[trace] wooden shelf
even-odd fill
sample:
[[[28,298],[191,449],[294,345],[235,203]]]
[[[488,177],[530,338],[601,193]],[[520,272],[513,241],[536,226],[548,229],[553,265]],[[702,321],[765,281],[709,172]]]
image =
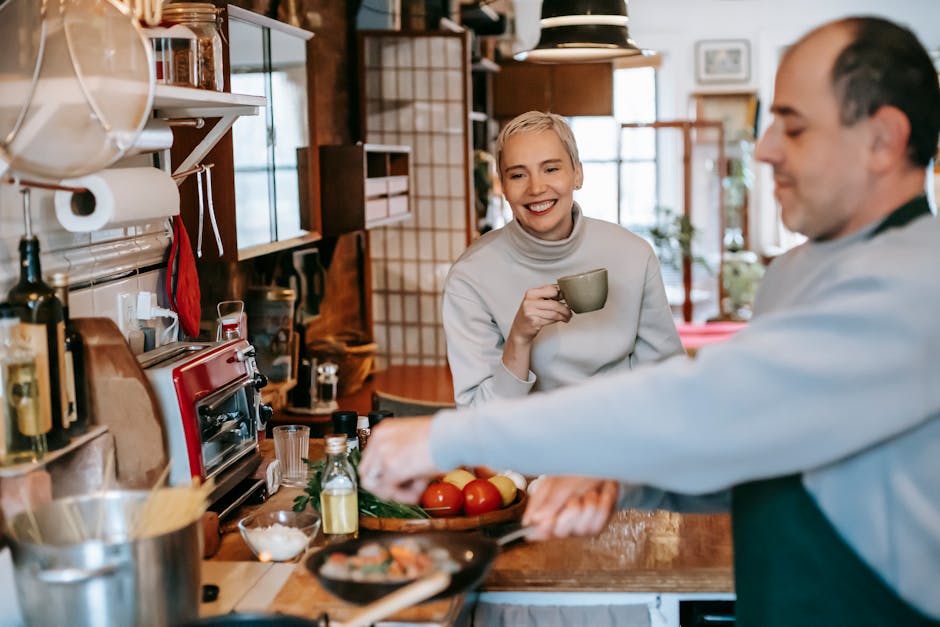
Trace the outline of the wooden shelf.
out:
[[[410,199],[410,146],[367,144],[351,145],[332,145],[320,147],[320,180],[329,182],[328,186],[321,186],[322,227],[324,235],[333,235],[382,226],[409,218],[412,211]]]
[[[31,462],[4,467],[0,467],[0,477],[17,477],[26,475],[33,471],[43,468],[70,453],[76,450],[88,442],[107,432],[107,427],[103,425],[97,425],[89,428],[88,432],[72,439],[65,447],[48,452],[41,461]]]

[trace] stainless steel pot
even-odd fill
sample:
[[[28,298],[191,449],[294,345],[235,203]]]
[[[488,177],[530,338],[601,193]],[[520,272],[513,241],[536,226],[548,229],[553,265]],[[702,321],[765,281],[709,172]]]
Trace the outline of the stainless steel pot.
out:
[[[177,625],[198,617],[202,542],[199,518],[169,533],[135,540],[132,536],[138,513],[148,497],[147,491],[113,491],[108,493],[56,500],[32,512],[34,520],[25,512],[13,518],[9,533],[20,606],[28,625],[113,626],[160,626]]]

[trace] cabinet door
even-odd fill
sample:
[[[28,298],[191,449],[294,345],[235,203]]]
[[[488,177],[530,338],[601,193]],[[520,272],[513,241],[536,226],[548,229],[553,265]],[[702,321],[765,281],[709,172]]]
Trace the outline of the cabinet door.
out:
[[[269,91],[265,52],[269,42],[269,31],[259,25],[232,18],[229,22],[231,88],[234,92],[268,97],[268,105],[262,115],[239,118],[232,127],[237,245],[240,249],[271,243],[275,238],[273,214],[274,200],[271,141],[269,135],[269,124],[272,106]]]
[[[301,195],[299,187],[305,178],[298,175],[298,150],[306,147],[309,143],[306,52],[306,41],[285,33],[272,30],[270,37],[270,99],[273,122],[270,132],[272,143],[273,175],[275,217],[275,239],[282,240],[303,236],[308,232],[301,227]]]
[[[315,237],[303,226],[313,227],[311,200],[316,179],[316,160],[310,163],[308,147],[312,133],[313,116],[308,97],[310,72],[308,66],[308,42],[312,33],[232,7],[229,18],[231,90],[266,96],[268,105],[261,116],[238,120],[232,130],[236,226],[239,260],[301,244]]]

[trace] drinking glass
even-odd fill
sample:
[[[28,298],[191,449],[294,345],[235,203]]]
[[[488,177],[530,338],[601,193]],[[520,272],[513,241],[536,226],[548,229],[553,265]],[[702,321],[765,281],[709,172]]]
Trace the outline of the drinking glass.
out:
[[[240,300],[234,300],[232,301],[222,301],[217,304],[218,320],[217,334],[216,341],[224,341],[241,338],[241,325],[243,318],[244,306],[244,302]]]
[[[302,460],[308,456],[310,433],[310,426],[300,425],[284,425],[273,428],[273,432],[276,458],[279,462],[281,473],[281,485],[293,487],[304,487],[307,483],[307,464]]]

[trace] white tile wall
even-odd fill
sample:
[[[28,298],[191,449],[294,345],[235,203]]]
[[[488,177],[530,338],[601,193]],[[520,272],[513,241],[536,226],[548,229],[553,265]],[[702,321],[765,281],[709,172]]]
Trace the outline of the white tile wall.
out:
[[[147,291],[157,294],[160,306],[167,307],[163,286],[165,273],[159,269],[141,273],[139,269],[162,265],[171,239],[167,221],[158,220],[139,223],[123,228],[114,228],[91,233],[72,233],[64,230],[55,217],[52,192],[33,188],[30,193],[32,227],[40,242],[42,271],[46,278],[54,272],[68,272],[71,285],[84,286],[70,291],[70,314],[74,317],[108,317],[117,321],[117,293]],[[0,185],[0,302],[19,277],[18,246],[24,231],[21,196],[14,186]],[[160,323],[157,331],[162,331],[164,323]]]

